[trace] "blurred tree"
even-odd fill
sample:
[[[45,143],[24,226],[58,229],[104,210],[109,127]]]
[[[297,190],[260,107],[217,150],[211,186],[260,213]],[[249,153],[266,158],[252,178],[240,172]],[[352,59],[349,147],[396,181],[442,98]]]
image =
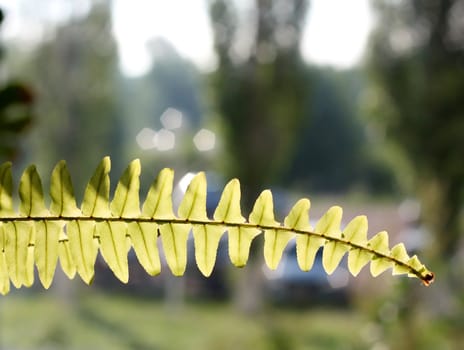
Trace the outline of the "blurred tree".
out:
[[[414,171],[414,187],[422,197],[424,212],[423,216],[436,234],[435,247],[439,256],[449,260],[458,250],[462,231],[460,224],[460,217],[464,201],[464,30],[462,19],[464,15],[464,0],[390,1],[380,0],[374,2],[380,19],[378,27],[372,37],[370,65],[372,75],[376,83],[373,97],[370,101],[373,113],[377,116],[378,123],[384,127],[387,137],[399,146],[411,165],[410,170]]]
[[[285,169],[289,165],[295,144],[295,133],[299,128],[302,119],[307,87],[306,70],[300,54],[300,44],[307,8],[307,0],[256,0],[253,8],[248,11],[239,13],[232,0],[210,0],[210,16],[214,33],[214,42],[219,66],[212,76],[212,96],[220,116],[224,119],[226,146],[230,157],[226,165],[227,176],[239,178],[244,189],[242,201],[245,211],[249,211],[259,192],[285,173]],[[252,248],[248,273],[241,277],[235,296],[238,307],[245,312],[253,312],[259,310],[262,297],[261,263],[256,256],[256,251]]]
[[[427,310],[431,308],[435,313],[446,314],[446,319],[440,319],[440,328],[455,317],[461,321],[452,327],[462,325],[462,308],[458,307],[462,294],[462,264],[458,262],[458,254],[462,248],[462,214],[464,199],[464,30],[462,19],[464,15],[464,0],[391,1],[379,0],[374,2],[379,18],[378,26],[372,36],[369,63],[373,83],[369,101],[371,113],[376,117],[377,124],[383,128],[386,138],[396,146],[396,154],[406,167],[400,175],[402,180],[409,180],[407,185],[416,192],[422,203],[422,217],[435,237],[431,248],[436,259],[437,272],[441,281],[435,302],[429,299],[422,305],[418,289],[404,287],[399,310],[399,317],[396,323],[397,334],[390,336],[392,348],[424,348],[430,345],[422,330],[428,315],[423,312],[419,321],[417,310]],[[437,322],[436,314],[428,319]],[[453,343],[453,336],[446,340]],[[445,348],[445,344],[436,347]]]
[[[296,148],[294,156],[285,178],[286,183],[297,184],[299,188],[303,188],[312,192],[344,192],[357,185],[371,193],[392,193],[394,181],[390,170],[379,161],[375,159],[376,154],[372,150],[372,145],[367,138],[364,126],[358,117],[360,113],[360,98],[364,90],[365,80],[363,72],[358,68],[346,70],[335,70],[331,68],[317,67],[309,67],[308,72],[311,82],[311,96],[305,107],[305,117],[296,136]]]
[[[0,87],[0,159],[11,159],[16,155],[18,147],[18,137],[32,121],[32,105],[34,98],[32,91],[28,86],[20,82],[8,82]],[[2,25],[4,18],[3,12],[0,8],[0,26]],[[0,61],[3,57],[4,51],[0,44]]]
[[[226,142],[231,159],[228,165],[228,175],[239,177],[245,190],[244,205],[248,210],[260,190],[284,173],[286,167],[289,163],[295,144],[295,134],[300,127],[307,90],[306,70],[300,54],[300,44],[308,2],[304,0],[256,0],[253,9],[243,15],[246,23],[239,23],[241,19],[233,1],[221,0],[213,0],[210,4],[210,13],[214,34],[216,51],[218,59],[218,68],[213,75],[213,94],[219,112],[226,124]]]
[[[111,9],[109,1],[95,1],[88,13],[85,17],[71,17],[69,21],[55,28],[50,39],[39,44],[26,68],[34,79],[38,94],[38,110],[42,118],[35,128],[30,153],[39,164],[49,167],[59,159],[66,159],[77,176],[74,180],[80,190],[83,186],[88,174],[104,155],[113,154],[116,162],[112,166],[119,170],[124,164],[124,160],[118,157],[121,153],[121,114],[118,102],[118,90],[119,76],[116,44],[111,32]]]

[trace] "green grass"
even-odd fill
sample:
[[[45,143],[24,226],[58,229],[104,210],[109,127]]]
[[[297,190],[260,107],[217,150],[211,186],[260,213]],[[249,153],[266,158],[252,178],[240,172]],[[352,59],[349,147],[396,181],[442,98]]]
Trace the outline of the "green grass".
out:
[[[367,348],[361,339],[360,330],[365,323],[360,317],[348,310],[312,309],[268,309],[258,316],[247,316],[236,311],[229,303],[186,303],[175,308],[170,307],[162,301],[109,295],[88,290],[74,296],[72,302],[56,299],[50,291],[23,295],[15,293],[0,299],[0,349],[109,349],[113,350],[132,349],[174,349],[201,350],[231,349],[235,350],[248,349],[258,350],[277,349],[363,349]]]

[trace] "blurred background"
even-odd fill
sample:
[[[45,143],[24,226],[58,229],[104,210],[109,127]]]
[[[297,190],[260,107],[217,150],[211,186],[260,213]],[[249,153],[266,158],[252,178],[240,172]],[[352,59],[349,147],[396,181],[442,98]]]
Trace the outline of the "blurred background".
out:
[[[99,258],[94,285],[88,288],[78,278],[69,282],[58,267],[51,290],[43,291],[38,281],[33,289],[14,290],[0,300],[0,349],[462,349],[464,342],[463,216],[464,186],[464,0],[357,0],[173,0],[169,1],[83,0],[0,0],[0,161],[13,161],[16,179],[28,163],[36,163],[46,187],[53,166],[62,158],[68,161],[78,199],[101,157],[111,155],[113,187],[126,165],[134,158],[142,159],[142,200],[155,175],[165,166],[176,169],[175,201],[181,197],[194,172],[205,169],[208,179],[208,211],[213,212],[225,183],[234,176],[242,181],[242,206],[247,213],[261,189],[273,189],[277,219],[281,221],[297,199],[307,196],[312,200],[311,221],[315,222],[332,204],[344,207],[344,225],[359,213],[368,215],[370,236],[383,229],[390,231],[390,246],[401,241],[437,274],[437,281],[427,289],[417,279],[394,278],[387,272],[374,280],[365,268],[356,280],[347,273],[346,261],[329,277],[323,272],[319,254],[312,272],[302,274],[296,265],[294,242],[290,243],[276,272],[263,266],[261,239],[253,243],[250,261],[244,270],[230,267],[226,241],[221,243],[213,277],[203,279],[195,265],[191,239],[186,277],[173,278],[166,265],[158,277],[148,277],[130,251],[130,284],[122,286]]]

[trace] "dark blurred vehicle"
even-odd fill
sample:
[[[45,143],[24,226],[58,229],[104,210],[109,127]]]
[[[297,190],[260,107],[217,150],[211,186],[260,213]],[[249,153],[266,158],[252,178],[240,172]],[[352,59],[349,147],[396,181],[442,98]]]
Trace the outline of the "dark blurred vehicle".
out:
[[[280,263],[276,270],[271,270],[264,265],[264,272],[266,283],[266,293],[270,301],[279,304],[312,305],[318,303],[331,304],[345,306],[349,305],[349,273],[346,263],[346,256],[342,261],[333,274],[329,275],[325,272],[322,262],[322,249],[319,249],[316,255],[312,269],[306,272],[301,270],[298,264],[296,250],[296,242],[292,239],[285,250]]]

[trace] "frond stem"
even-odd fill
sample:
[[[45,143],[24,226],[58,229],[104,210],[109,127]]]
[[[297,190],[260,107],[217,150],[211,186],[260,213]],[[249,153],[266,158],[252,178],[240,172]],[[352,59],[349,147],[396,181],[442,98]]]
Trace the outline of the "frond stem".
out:
[[[434,274],[427,271],[415,269],[411,266],[389,255],[380,252],[363,245],[357,244],[344,239],[344,234],[339,237],[335,237],[316,232],[296,229],[279,225],[268,225],[254,224],[247,222],[225,222],[205,220],[197,220],[181,219],[174,217],[170,219],[163,219],[143,217],[109,217],[87,216],[36,216],[32,217],[28,216],[13,216],[11,217],[0,217],[0,223],[23,221],[62,221],[66,222],[75,221],[116,222],[122,222],[129,223],[133,222],[140,223],[144,222],[149,223],[155,223],[160,225],[165,224],[192,224],[231,227],[254,228],[262,231],[267,230],[278,230],[292,233],[312,236],[326,239],[326,240],[342,244],[347,245],[353,249],[358,249],[369,253],[378,258],[386,259],[394,263],[407,269],[421,280],[425,285],[429,285],[434,280]],[[67,239],[61,239],[60,242],[67,241]],[[96,234],[93,238],[100,238]],[[35,244],[30,243],[31,247]]]

